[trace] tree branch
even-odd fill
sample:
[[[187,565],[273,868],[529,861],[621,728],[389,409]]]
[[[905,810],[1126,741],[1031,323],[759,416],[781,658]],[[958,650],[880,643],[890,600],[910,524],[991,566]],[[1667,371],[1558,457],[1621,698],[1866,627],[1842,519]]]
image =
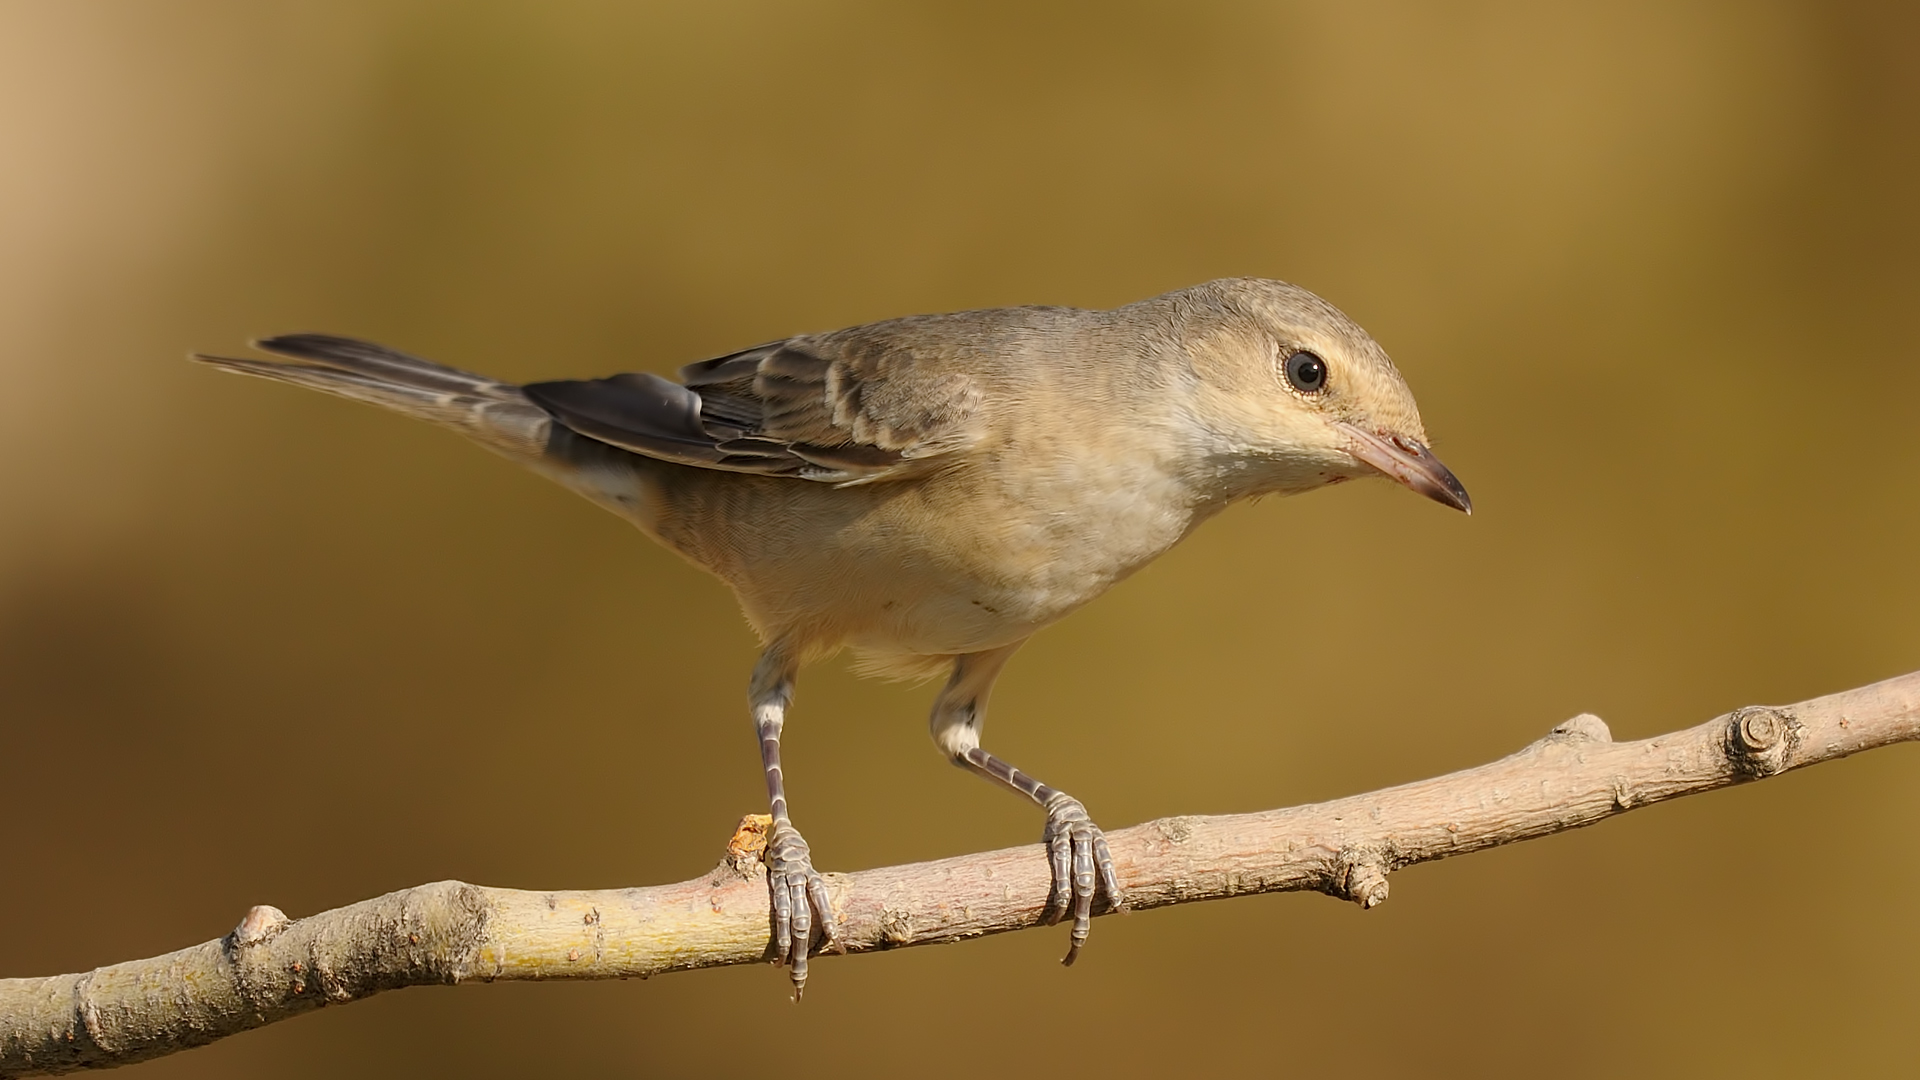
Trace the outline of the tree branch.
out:
[[[767,959],[769,931],[768,898],[757,853],[765,818],[748,818],[714,871],[681,884],[616,890],[533,892],[440,881],[293,921],[272,907],[255,907],[227,937],[162,956],[103,967],[84,974],[0,980],[0,1078],[123,1064],[165,1055],[321,1007],[400,987],[477,979],[624,978]],[[1387,899],[1387,874],[1406,866],[1581,827],[1641,806],[1773,775],[1892,743],[1920,739],[1920,672],[1791,706],[1744,708],[1689,729],[1637,742],[1615,743],[1598,717],[1580,715],[1509,758],[1449,775],[1331,802],[1252,814],[1164,819],[1107,834],[1122,886],[1134,910],[1255,893],[1314,889],[1371,907]],[[841,940],[852,953],[954,941],[1038,925],[1049,891],[1049,869],[1043,849],[1032,846],[828,877]]]

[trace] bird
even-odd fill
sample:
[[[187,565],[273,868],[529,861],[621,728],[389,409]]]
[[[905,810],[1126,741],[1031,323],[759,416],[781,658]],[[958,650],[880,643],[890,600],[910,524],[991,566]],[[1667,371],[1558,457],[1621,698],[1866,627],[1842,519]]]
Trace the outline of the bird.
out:
[[[1276,280],[1228,277],[1106,310],[1030,305],[906,317],[782,339],[681,367],[678,382],[647,372],[513,385],[352,338],[301,332],[254,342],[274,360],[195,355],[214,367],[336,394],[448,427],[588,498],[730,586],[762,644],[747,690],[771,811],[766,853],[772,963],[788,965],[796,1001],[806,988],[809,955],[838,946],[829,891],[789,810],[779,747],[800,667],[850,648],[862,672],[909,678],[945,677],[929,716],[933,743],[954,763],[1030,799],[1046,814],[1042,838],[1052,881],[1042,921],[1072,919],[1065,965],[1080,955],[1096,908],[1125,909],[1107,840],[1082,803],[983,749],[980,736],[994,680],[1023,643],[1161,555],[1227,506],[1262,495],[1292,495],[1362,477],[1385,477],[1446,506],[1472,513],[1467,490],[1433,453],[1412,393],[1385,351],[1362,328],[1309,290]]]

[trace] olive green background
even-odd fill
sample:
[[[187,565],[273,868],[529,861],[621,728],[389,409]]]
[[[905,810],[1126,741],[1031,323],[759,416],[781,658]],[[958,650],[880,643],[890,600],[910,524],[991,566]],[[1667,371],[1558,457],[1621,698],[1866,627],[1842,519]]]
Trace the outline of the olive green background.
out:
[[[1024,651],[997,692],[987,745],[1083,800],[1106,826],[1331,798],[1492,760],[1586,709],[1639,738],[1754,702],[1790,702],[1920,668],[1920,341],[1920,24],[1899,4],[683,4],[3,0],[0,13],[0,976],[80,970],[216,938],[256,902],[299,916],[436,878],[535,888],[663,883],[698,875],[763,793],[742,699],[754,644],[724,590],[603,512],[442,432],[361,406],[189,366],[184,355],[296,329],[358,334],[505,378],[657,371],[773,337],[909,313],[1028,302],[1108,306],[1227,274],[1280,277],[1314,288],[1372,330],[1407,374],[1439,451],[1475,496],[1471,520],[1379,483],[1239,508]],[[1278,1071],[1401,1076],[1889,1073],[1910,1068],[1920,952],[1920,752],[1904,746],[1521,846],[1403,872],[1375,912],[1313,896],[1262,897],[1100,920],[1082,964],[1062,971],[1063,929],[819,964],[801,1008],[779,972],[753,966],[631,982],[417,989],[326,1011],[140,1068],[143,1076],[928,1075]],[[1034,809],[945,765],[923,734],[930,689],[856,680],[838,663],[805,673],[786,749],[794,810],[825,869],[856,869],[1033,841]]]

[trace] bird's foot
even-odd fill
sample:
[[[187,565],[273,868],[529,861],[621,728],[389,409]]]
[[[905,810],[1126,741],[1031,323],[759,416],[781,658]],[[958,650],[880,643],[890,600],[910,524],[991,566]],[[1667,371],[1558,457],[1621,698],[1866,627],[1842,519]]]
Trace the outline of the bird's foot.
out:
[[[1061,962],[1072,966],[1089,934],[1095,896],[1104,895],[1109,910],[1124,910],[1124,898],[1117,882],[1113,863],[1105,838],[1079,801],[1057,791],[1044,803],[1048,818],[1042,838],[1048,849],[1052,874],[1052,888],[1044,919],[1050,925],[1058,923],[1071,909],[1073,919],[1069,950]]]
[[[789,963],[796,1001],[802,996],[807,978],[807,963],[817,931],[821,949],[835,946],[834,917],[824,879],[812,866],[809,845],[789,821],[777,817],[769,830],[765,855],[771,899],[773,964]]]

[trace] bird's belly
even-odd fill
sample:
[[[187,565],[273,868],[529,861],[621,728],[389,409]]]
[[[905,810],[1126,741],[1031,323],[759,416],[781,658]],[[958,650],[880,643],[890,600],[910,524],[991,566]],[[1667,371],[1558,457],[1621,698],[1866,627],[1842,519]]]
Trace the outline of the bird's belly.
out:
[[[848,645],[864,653],[951,656],[988,650],[1018,642],[1095,596],[1104,586],[1088,580],[1079,588],[1062,588],[1063,582],[1022,580],[1001,573],[973,574],[969,568],[914,558],[916,551],[898,545],[860,557],[828,559],[792,567],[801,573],[771,576],[762,571],[731,582],[750,618],[771,638],[791,633],[827,645]]]
[[[1103,506],[1062,506],[1059,499],[1011,497],[960,485],[890,484],[845,488],[766,478],[729,477],[724,486],[695,475],[685,487],[668,491],[655,535],[730,583],[755,627],[765,638],[790,640],[814,652],[846,645],[874,656],[954,656],[1012,645],[1079,607],[1177,541],[1190,522],[1185,515],[1158,512],[1150,502],[1121,495]]]
[[[954,589],[963,582],[947,580],[936,589],[888,587],[877,590],[869,603],[844,629],[844,643],[866,653],[896,652],[920,655],[957,655],[995,649],[1021,641],[1077,606],[1049,603],[1047,597],[975,583],[982,587]]]

